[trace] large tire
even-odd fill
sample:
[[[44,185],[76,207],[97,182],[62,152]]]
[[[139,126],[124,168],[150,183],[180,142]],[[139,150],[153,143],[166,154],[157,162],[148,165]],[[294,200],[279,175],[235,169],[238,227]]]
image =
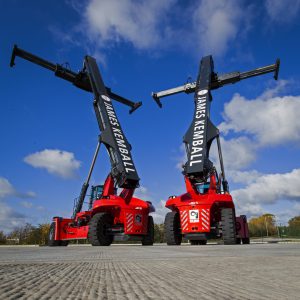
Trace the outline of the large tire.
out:
[[[50,226],[48,237],[48,246],[54,247],[55,246],[60,246],[60,241],[54,239],[55,237],[55,222],[52,222]]]
[[[207,244],[207,240],[199,240],[198,243],[199,241],[199,245],[206,245]]]
[[[193,245],[198,245],[198,241],[196,240],[190,240],[190,244]]]
[[[165,230],[165,236],[167,244],[168,245],[180,245],[182,240],[182,235],[180,229],[180,221],[179,212],[168,212],[165,218],[164,228]]]
[[[90,243],[94,246],[110,246],[113,241],[113,235],[108,233],[107,229],[111,227],[113,222],[112,217],[110,214],[106,213],[96,213],[92,218],[89,223],[88,239]]]
[[[142,241],[142,245],[145,246],[152,246],[154,242],[154,223],[153,218],[152,216],[148,216],[148,223],[147,234],[143,237]]]
[[[235,217],[234,210],[231,208],[223,208],[221,212],[222,232],[222,234],[224,245],[231,245],[236,244],[236,230]]]
[[[250,238],[242,238],[242,243],[245,244],[250,244]]]
[[[58,246],[68,246],[69,242],[70,241],[65,240],[61,240],[63,241],[60,241],[60,245]]]

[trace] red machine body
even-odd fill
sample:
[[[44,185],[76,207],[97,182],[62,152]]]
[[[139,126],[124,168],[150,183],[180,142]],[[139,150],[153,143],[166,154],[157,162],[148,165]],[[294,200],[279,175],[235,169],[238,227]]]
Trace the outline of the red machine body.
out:
[[[206,193],[202,194],[195,190],[188,177],[185,177],[187,192],[177,197],[172,197],[167,200],[166,207],[174,211],[178,211],[180,215],[181,230],[182,234],[195,233],[208,233],[211,231],[211,227],[221,220],[220,212],[220,208],[234,208],[234,204],[230,194],[223,194],[217,193],[217,189],[215,177],[213,174],[210,178],[210,185]]]
[[[90,210],[77,213],[75,219],[67,218],[54,217],[53,220],[55,223],[55,233],[54,240],[58,241],[62,241],[78,239],[87,239],[89,230],[89,222],[96,213],[106,213],[114,217],[112,227],[108,229],[114,237],[114,240],[120,241],[131,240],[135,238],[140,239],[142,236],[147,234],[148,222],[148,217],[149,213],[155,211],[151,203],[132,196],[132,190],[125,189],[118,195],[114,194],[114,184],[113,177],[109,176],[106,180],[101,198],[94,201],[92,209]]]
[[[268,73],[274,71],[274,79],[278,78],[280,61],[278,58],[275,64],[244,72],[232,72],[221,75],[214,71],[214,63],[211,55],[201,58],[197,80],[194,82],[189,82],[184,85],[161,91],[152,93],[153,98],[161,109],[161,98],[184,92],[187,94],[194,93],[194,114],[191,124],[183,137],[183,141],[187,155],[187,160],[183,166],[183,171],[187,192],[179,196],[171,196],[166,203],[166,207],[171,210],[166,216],[164,225],[167,245],[180,245],[183,236],[194,245],[205,245],[208,238],[222,238],[224,244],[249,244],[249,234],[246,216],[236,217],[235,208],[232,197],[229,193],[229,186],[225,176],[225,172],[222,154],[219,129],[212,123],[210,116],[210,109],[212,101],[212,91],[225,85],[235,83],[244,79]],[[214,165],[209,156],[211,147],[214,140],[216,139],[221,171],[219,176]]]
[[[134,102],[112,92],[110,88],[105,86],[95,58],[88,56],[84,57],[83,69],[77,73],[61,65],[50,62],[19,48],[15,45],[13,49],[10,65],[15,66],[15,57],[18,56],[54,72],[55,76],[70,82],[77,87],[93,94],[93,105],[98,125],[101,132],[87,178],[82,186],[80,194],[75,203],[72,218],[54,217],[49,231],[48,246],[66,246],[69,240],[86,239],[94,246],[109,246],[113,241],[140,240],[142,245],[153,246],[154,238],[154,226],[153,217],[148,214],[155,211],[152,203],[133,197],[135,189],[139,187],[139,177],[131,153],[132,148],[125,136],[113,106],[112,99],[130,107],[129,113],[133,112],[143,104],[139,102]],[[103,186],[92,186],[88,210],[83,210],[86,195],[89,187],[89,183],[101,144],[104,145],[107,151],[111,165],[111,170]],[[117,187],[123,190],[117,196]]]

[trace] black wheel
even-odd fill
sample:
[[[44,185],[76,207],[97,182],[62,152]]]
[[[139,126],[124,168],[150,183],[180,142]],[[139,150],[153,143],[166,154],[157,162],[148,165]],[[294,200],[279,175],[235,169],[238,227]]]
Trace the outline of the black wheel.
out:
[[[152,246],[154,242],[154,223],[153,218],[152,216],[148,216],[148,225],[147,234],[143,237],[142,241],[142,245],[145,246]]]
[[[193,245],[198,245],[199,243],[199,241],[195,240],[190,240],[190,244]]]
[[[180,245],[182,240],[182,235],[180,229],[180,220],[179,213],[177,212],[170,212],[166,214],[164,226],[167,245]]]
[[[61,242],[60,240],[59,246],[68,246],[69,242],[70,241],[63,240]]]
[[[250,238],[242,238],[242,243],[245,244],[250,244]]]
[[[236,244],[241,244],[241,238],[236,238]]]
[[[48,236],[48,246],[52,246],[50,247],[56,246],[60,246],[60,241],[54,239],[55,237],[55,222],[52,222],[50,226],[50,228]]]
[[[89,242],[94,246],[110,246],[113,240],[113,235],[109,234],[108,229],[112,227],[113,220],[111,215],[107,213],[96,213],[92,218],[89,223],[89,227],[88,238]]]
[[[207,244],[207,240],[199,240],[198,243],[199,241],[199,245],[206,245]]]
[[[223,208],[221,211],[222,234],[224,244],[227,245],[237,244],[236,243],[236,230],[235,217],[234,210],[231,208]]]

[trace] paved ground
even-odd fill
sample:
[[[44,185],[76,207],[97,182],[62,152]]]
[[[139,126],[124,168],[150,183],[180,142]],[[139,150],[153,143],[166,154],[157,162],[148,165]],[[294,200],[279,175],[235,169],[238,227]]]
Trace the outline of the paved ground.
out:
[[[65,248],[31,247],[0,247],[0,299],[174,299],[300,299],[300,244],[253,244],[237,246],[212,245],[202,246],[178,246],[170,247],[163,245],[150,247],[113,245],[109,247],[71,246]]]

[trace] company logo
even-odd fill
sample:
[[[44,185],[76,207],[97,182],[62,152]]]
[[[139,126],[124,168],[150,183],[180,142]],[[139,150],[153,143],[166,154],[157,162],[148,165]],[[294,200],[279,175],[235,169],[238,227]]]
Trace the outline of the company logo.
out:
[[[189,210],[189,215],[190,221],[191,223],[195,223],[199,222],[199,210]]]
[[[101,95],[102,98],[106,101],[112,102],[111,101],[109,97],[105,95]]]
[[[201,96],[205,95],[209,92],[207,91],[209,90],[206,89],[198,91],[198,95]]]

